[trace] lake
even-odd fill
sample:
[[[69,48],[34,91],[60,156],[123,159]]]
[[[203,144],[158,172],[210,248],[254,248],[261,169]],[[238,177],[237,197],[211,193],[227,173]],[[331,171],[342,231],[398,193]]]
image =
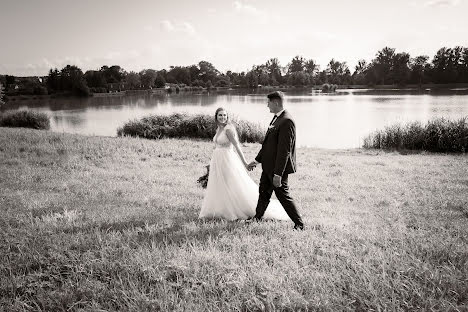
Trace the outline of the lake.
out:
[[[444,117],[454,119],[468,116],[468,89],[456,89],[440,91],[427,90],[423,91],[406,89],[398,90],[344,89],[330,95],[315,91],[286,91],[286,107],[296,120],[298,146],[325,148],[354,148],[362,146],[363,138],[373,131],[395,123],[402,123],[410,121],[419,121],[424,122],[435,117]],[[66,98],[20,101],[8,103],[8,110],[27,109],[45,112],[51,117],[51,131],[103,136],[116,136],[117,128],[129,120],[153,114],[169,114],[174,112],[203,113],[213,115],[217,107],[225,107],[228,112],[241,118],[267,126],[272,117],[267,107],[266,91],[257,91],[233,90],[198,94],[188,93],[161,95],[146,95],[80,98]]]

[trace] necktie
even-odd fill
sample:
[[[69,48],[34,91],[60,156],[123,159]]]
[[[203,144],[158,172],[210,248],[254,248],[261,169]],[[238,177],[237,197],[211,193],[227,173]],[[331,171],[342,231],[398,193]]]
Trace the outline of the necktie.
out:
[[[275,114],[271,122],[270,121],[270,126],[275,122],[277,118],[276,114]]]

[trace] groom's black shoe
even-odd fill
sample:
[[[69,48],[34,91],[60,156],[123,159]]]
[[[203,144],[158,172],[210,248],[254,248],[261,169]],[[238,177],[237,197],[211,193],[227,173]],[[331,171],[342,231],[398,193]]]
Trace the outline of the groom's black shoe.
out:
[[[295,224],[293,230],[302,231],[304,230],[304,225]]]

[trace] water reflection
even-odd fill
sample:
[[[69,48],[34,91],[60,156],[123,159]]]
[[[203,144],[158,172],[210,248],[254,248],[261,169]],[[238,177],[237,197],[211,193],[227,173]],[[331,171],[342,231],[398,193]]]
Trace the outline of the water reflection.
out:
[[[324,93],[317,91],[286,91],[286,104],[296,121],[298,136],[298,145],[325,148],[346,148],[359,147],[364,137],[371,132],[396,122],[419,121],[423,122],[435,117],[459,118],[468,115],[468,90],[415,90],[411,89],[399,90],[387,90],[349,89],[331,93]],[[211,115],[217,107],[222,106],[234,115],[266,126],[272,118],[267,107],[266,91],[248,91],[235,90],[226,92],[158,95],[144,94],[140,95],[105,97],[95,97],[79,99],[62,98],[14,102],[9,104],[8,109],[30,109],[45,112],[51,116],[51,126],[53,131],[109,136],[115,136],[117,128],[123,125],[126,121],[152,114],[169,114],[174,112],[203,113]]]

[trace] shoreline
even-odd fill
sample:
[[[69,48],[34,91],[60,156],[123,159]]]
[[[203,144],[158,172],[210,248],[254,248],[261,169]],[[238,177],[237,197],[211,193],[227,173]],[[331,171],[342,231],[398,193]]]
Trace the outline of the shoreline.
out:
[[[315,85],[313,86],[302,87],[286,86],[263,86],[256,88],[242,87],[220,87],[206,88],[190,87],[180,88],[178,92],[173,86],[169,89],[162,88],[138,90],[131,90],[103,93],[93,93],[88,97],[111,97],[142,94],[157,95],[173,94],[195,92],[221,92],[243,90],[269,91],[274,90],[291,91],[312,90],[314,91],[321,90],[322,85]],[[454,91],[464,91],[468,90],[468,83],[455,83],[451,84],[429,84],[400,86],[396,85],[379,85],[375,86],[359,85],[337,85],[337,90],[350,89],[363,89],[373,91]],[[14,102],[32,100],[41,100],[55,98],[80,98],[79,96],[54,94],[49,95],[27,95],[5,96],[4,106],[10,102]]]

